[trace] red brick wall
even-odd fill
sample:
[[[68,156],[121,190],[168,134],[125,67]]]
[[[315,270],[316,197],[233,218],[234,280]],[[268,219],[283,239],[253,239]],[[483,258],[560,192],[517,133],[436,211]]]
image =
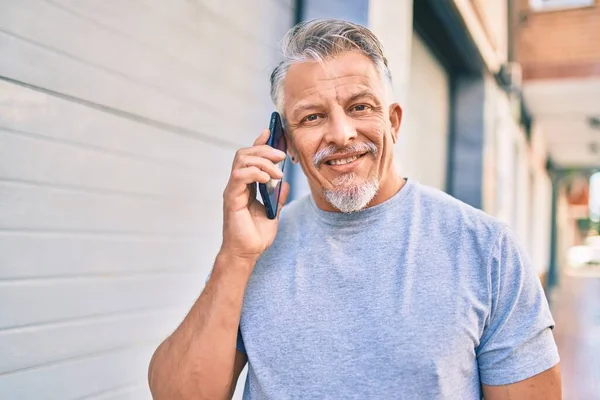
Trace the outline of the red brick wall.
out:
[[[514,51],[515,58],[523,67],[524,79],[540,79],[600,75],[600,0],[596,0],[594,6],[572,9],[564,9],[555,11],[535,12],[529,6],[529,0],[514,0],[515,5],[513,13]]]

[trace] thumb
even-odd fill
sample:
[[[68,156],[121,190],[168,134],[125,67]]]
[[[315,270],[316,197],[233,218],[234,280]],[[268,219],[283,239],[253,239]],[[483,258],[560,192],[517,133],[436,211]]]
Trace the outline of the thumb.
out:
[[[282,185],[279,200],[277,212],[277,217],[278,219],[282,209],[286,202],[289,195],[290,189],[290,184],[286,182],[282,182]]]
[[[270,133],[269,129],[266,129],[262,131],[259,137],[254,141],[253,146],[262,145],[266,144],[268,141],[270,134]]]

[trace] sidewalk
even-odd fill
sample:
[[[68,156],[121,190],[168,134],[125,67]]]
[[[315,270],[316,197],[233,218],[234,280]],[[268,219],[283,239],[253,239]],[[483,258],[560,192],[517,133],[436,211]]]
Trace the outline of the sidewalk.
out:
[[[600,268],[596,267],[579,271],[575,273],[567,271],[561,278],[560,286],[552,296],[552,310],[556,323],[554,334],[561,358],[561,369],[563,381],[563,400],[600,400]]]

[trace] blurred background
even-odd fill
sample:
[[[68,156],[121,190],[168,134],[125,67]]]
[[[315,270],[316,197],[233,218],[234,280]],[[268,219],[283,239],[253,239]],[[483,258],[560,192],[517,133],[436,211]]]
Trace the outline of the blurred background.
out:
[[[395,95],[405,112],[396,154],[398,169],[405,176],[440,189],[508,223],[520,237],[547,292],[557,324],[554,332],[561,354],[565,399],[600,399],[600,236],[600,54],[600,0],[0,0],[0,399],[149,399],[145,371],[154,348],[176,327],[202,289],[221,241],[221,198],[235,150],[250,145],[267,123],[271,111],[268,78],[279,57],[277,45],[284,33],[298,21],[320,17],[341,17],[370,27],[383,42],[394,79]],[[287,169],[294,199],[309,192],[301,170]]]

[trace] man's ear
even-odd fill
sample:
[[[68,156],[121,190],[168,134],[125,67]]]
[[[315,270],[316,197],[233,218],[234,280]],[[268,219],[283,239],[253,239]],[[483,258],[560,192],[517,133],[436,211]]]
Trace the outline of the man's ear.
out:
[[[398,103],[393,103],[390,107],[389,114],[391,129],[392,139],[394,144],[397,143],[402,119],[403,111]]]
[[[296,150],[293,147],[293,146],[288,145],[287,152],[293,164],[298,164],[299,160]]]
[[[287,152],[291,160],[294,164],[297,164],[299,160],[297,152],[292,140],[290,136],[287,131],[285,133],[287,149]]]

